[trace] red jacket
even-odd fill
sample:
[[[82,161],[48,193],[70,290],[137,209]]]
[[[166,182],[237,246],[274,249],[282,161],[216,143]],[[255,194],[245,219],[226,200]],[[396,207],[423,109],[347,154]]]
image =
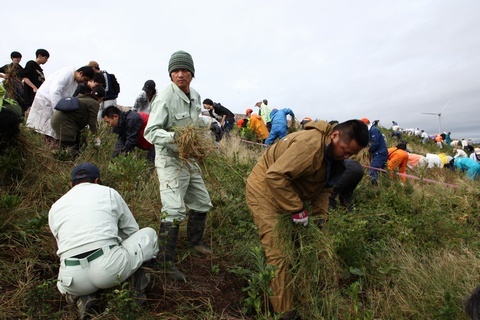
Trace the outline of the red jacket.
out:
[[[144,137],[144,132],[149,118],[149,114],[141,112],[138,112],[142,119],[142,125],[138,139],[137,143],[140,148],[145,150],[149,150],[153,145],[147,141]]]

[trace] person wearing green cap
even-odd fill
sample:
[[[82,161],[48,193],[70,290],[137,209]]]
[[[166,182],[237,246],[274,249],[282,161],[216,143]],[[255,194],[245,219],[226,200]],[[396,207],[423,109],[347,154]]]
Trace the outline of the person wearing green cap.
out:
[[[212,208],[210,197],[203,180],[200,169],[196,161],[192,159],[184,161],[179,158],[178,147],[174,138],[174,128],[189,126],[206,126],[199,116],[202,110],[202,101],[198,92],[190,86],[192,80],[195,75],[195,70],[193,60],[190,54],[184,51],[178,51],[173,53],[169,61],[168,68],[169,75],[172,82],[163,92],[157,94],[151,102],[150,116],[144,134],[145,139],[155,145],[155,164],[160,184],[160,192],[162,204],[162,216],[159,235],[162,240],[158,262],[162,265],[170,267],[168,272],[170,277],[176,280],[186,281],[185,275],[173,265],[180,223],[188,217],[187,228],[187,238],[192,248],[204,254],[211,254],[211,249],[202,244],[202,239],[205,226],[207,212]]]

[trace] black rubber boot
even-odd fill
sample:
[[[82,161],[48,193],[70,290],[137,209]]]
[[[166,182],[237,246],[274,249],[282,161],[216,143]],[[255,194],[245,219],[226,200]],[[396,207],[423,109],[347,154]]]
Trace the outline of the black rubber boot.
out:
[[[133,281],[133,289],[135,293],[137,303],[140,305],[146,302],[146,297],[145,290],[149,284],[150,283],[151,275],[148,271],[147,269],[142,266],[132,275]]]
[[[162,222],[160,225],[160,232],[159,237],[162,241],[160,245],[160,253],[158,259],[160,266],[162,266],[164,271],[173,279],[178,281],[182,281],[186,282],[186,276],[178,270],[174,263],[175,253],[176,248],[179,229],[178,224],[174,224],[169,222]]]
[[[207,212],[201,212],[190,210],[188,215],[187,232],[187,237],[191,247],[200,253],[208,255],[212,254],[211,249],[203,244],[202,240],[205,227]]]

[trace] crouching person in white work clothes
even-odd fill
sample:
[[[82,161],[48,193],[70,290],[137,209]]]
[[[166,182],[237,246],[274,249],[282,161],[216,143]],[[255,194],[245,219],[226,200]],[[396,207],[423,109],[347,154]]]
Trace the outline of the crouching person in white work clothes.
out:
[[[140,229],[132,213],[119,193],[115,190],[106,186],[100,185],[100,172],[97,166],[90,163],[83,163],[76,166],[71,173],[71,188],[67,193],[54,203],[49,212],[49,226],[56,239],[58,248],[57,254],[60,258],[60,266],[57,285],[58,289],[65,297],[68,303],[77,305],[80,317],[83,319],[94,305],[96,300],[94,295],[97,290],[112,288],[125,280],[135,273],[134,284],[137,297],[144,297],[144,290],[149,282],[149,275],[145,273],[143,269],[138,270],[143,264],[155,258],[159,250],[156,231],[151,228]]]

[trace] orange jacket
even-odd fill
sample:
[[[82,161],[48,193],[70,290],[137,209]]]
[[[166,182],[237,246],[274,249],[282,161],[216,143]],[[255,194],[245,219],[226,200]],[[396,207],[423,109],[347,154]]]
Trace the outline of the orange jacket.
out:
[[[388,154],[389,154],[388,158],[387,165],[388,170],[392,171],[398,168],[399,173],[405,173],[408,161],[408,154],[405,150],[396,148],[397,147],[393,147],[388,149]],[[405,176],[401,176],[402,181],[406,181],[406,177]]]
[[[268,130],[262,118],[257,114],[252,113],[250,118],[249,121],[249,128],[253,133],[254,131],[258,140],[263,140],[267,138],[269,134]]]

